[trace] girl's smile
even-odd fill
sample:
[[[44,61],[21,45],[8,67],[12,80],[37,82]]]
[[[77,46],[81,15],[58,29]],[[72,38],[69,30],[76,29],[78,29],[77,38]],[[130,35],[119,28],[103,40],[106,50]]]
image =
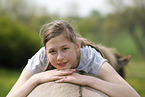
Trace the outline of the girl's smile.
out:
[[[63,69],[76,68],[79,63],[79,57],[80,48],[78,44],[75,44],[68,40],[65,36],[66,35],[59,35],[49,40],[46,44],[46,50],[47,56],[50,62],[55,68],[59,69]]]
[[[61,67],[66,66],[68,62],[62,62],[64,63],[59,63],[57,64]]]

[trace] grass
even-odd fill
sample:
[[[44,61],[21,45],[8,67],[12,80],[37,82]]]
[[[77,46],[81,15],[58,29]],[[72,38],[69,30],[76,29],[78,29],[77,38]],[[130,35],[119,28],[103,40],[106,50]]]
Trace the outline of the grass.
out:
[[[4,69],[6,68],[0,68],[0,96],[2,97],[6,97],[6,96],[10,90],[17,80],[20,74],[20,72],[19,71]]]
[[[125,70],[126,68],[126,79],[129,84],[139,93],[141,97],[145,97],[145,87],[144,89],[145,85],[145,61],[141,61],[139,62],[135,61],[131,61],[126,67]],[[15,83],[18,78],[20,74],[20,71],[10,70],[4,68],[0,68],[0,92],[1,90],[0,95],[1,97],[5,97],[9,91]]]
[[[129,84],[133,87],[134,87],[136,91],[140,94],[141,97],[145,97],[145,91],[144,93],[145,89],[144,86],[145,88],[145,61],[139,62],[132,61],[134,62],[130,62],[126,68],[127,79],[126,77],[126,79]]]

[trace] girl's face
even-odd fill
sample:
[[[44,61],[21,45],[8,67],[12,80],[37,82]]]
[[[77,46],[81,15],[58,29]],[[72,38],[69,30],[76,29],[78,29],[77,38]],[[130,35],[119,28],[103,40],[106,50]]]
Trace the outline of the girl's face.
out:
[[[80,49],[80,48],[79,44],[75,44],[68,40],[65,36],[61,35],[57,36],[49,40],[46,44],[46,53],[49,60],[54,67],[58,69],[65,69],[76,68],[79,63]]]

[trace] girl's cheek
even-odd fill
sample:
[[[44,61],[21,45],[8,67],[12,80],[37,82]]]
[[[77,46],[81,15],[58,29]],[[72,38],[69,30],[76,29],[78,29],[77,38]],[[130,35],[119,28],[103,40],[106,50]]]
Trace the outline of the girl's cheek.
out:
[[[49,55],[47,56],[50,62],[52,61],[52,57]]]

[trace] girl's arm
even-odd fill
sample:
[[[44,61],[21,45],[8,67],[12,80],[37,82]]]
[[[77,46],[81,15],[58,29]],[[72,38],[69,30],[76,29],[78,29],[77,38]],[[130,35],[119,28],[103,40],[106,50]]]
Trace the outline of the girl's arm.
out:
[[[56,80],[58,80],[62,78],[61,76],[71,74],[76,70],[71,69],[65,70],[51,70],[44,72],[39,73],[32,76],[32,75],[29,70],[28,66],[26,66],[23,71],[15,85],[13,87],[8,94],[7,97],[26,97],[38,84],[51,81]]]
[[[81,75],[76,73],[74,73],[71,75],[69,75],[65,77],[64,78],[54,82],[69,82],[78,84],[82,85],[86,85],[101,91],[108,95],[112,97],[140,97],[138,93],[121,77],[113,68],[109,63],[105,62],[104,63],[100,69],[98,75],[98,76],[102,78],[103,79],[101,79],[94,77],[85,75]]]
[[[98,76],[102,78],[104,80],[93,78],[92,77],[92,82],[90,79],[90,83],[88,85],[101,91],[107,94],[112,97],[139,97],[139,94],[124,80],[114,69],[109,63],[105,62],[100,69],[99,74],[98,72]]]

